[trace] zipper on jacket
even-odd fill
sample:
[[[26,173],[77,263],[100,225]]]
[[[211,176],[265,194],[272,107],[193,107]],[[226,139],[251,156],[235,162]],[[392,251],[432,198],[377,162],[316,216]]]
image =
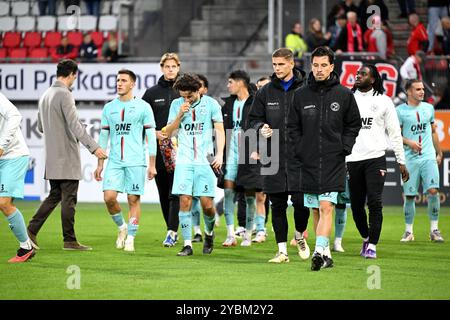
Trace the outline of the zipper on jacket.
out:
[[[319,132],[319,194],[322,187],[322,131],[323,113],[323,107],[324,109],[323,102],[323,96],[324,92],[323,87],[320,91],[320,113]]]
[[[285,127],[284,134],[284,143],[285,173],[285,179],[286,183],[285,186],[285,190],[289,191],[288,167],[288,160],[287,162],[288,156],[288,143],[287,139],[288,131],[288,115],[289,107],[290,107],[287,103],[287,101],[288,91],[285,91],[284,100],[285,109],[284,112],[284,129]]]

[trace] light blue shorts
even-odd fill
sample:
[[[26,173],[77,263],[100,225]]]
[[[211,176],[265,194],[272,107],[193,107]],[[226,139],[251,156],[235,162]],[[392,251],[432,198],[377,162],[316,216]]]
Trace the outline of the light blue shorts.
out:
[[[338,192],[329,192],[318,195],[319,194],[304,194],[304,203],[305,207],[312,208],[319,208],[320,201],[328,201],[334,204],[337,204]]]
[[[109,162],[105,170],[103,186],[103,192],[108,190],[135,195],[143,195],[144,191],[146,174],[146,167],[142,166],[124,167],[116,165]]]
[[[337,200],[337,204],[347,204],[351,203],[350,196],[350,192],[349,188],[348,179],[346,179],[345,184],[345,191],[343,192],[339,192],[338,195]]]
[[[411,162],[407,162],[406,166],[409,172],[410,176],[408,181],[404,183],[403,188],[405,196],[417,196],[421,180],[424,194],[428,190],[434,188],[438,189],[440,181],[439,178],[439,172],[436,160],[425,160],[423,161]]]
[[[233,163],[226,163],[226,171],[224,176],[224,180],[227,180],[235,182],[237,177],[238,167],[238,165]]]
[[[4,159],[0,160],[0,197],[21,198],[21,200],[24,196],[24,192],[25,176],[28,168],[29,160],[29,156],[22,156],[16,158],[8,159]]]
[[[215,195],[216,177],[212,169],[209,164],[203,165],[177,164],[175,167],[174,178],[172,190],[172,194],[181,195],[189,195],[197,197],[214,197]]]

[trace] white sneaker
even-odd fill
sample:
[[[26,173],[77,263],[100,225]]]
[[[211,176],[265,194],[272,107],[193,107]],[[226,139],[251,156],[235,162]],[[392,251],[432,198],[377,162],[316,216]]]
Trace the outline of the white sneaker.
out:
[[[125,245],[125,241],[127,236],[127,227],[124,228],[119,230],[118,236],[116,242],[116,248],[119,249],[123,249]]]
[[[333,251],[338,252],[345,252],[343,248],[341,243],[337,243],[335,242],[333,246]]]
[[[309,258],[310,254],[310,249],[307,243],[305,238],[299,238],[301,239],[297,239],[297,242],[298,254],[302,260],[306,260]]]
[[[226,247],[230,247],[235,246],[237,245],[237,241],[236,241],[235,237],[228,236],[224,242],[223,242],[222,246]]]
[[[405,232],[402,237],[401,242],[409,242],[414,241],[414,236],[411,232],[405,231]]]
[[[247,231],[244,233],[243,240],[241,243],[241,247],[242,246],[246,247],[251,246],[252,242],[251,241],[251,236],[252,232],[251,231]]]
[[[134,239],[130,239],[128,237],[125,241],[124,251],[130,252],[134,252],[135,251],[134,246]]]
[[[263,231],[259,231],[256,235],[256,237],[251,241],[253,242],[260,243],[265,242],[266,238],[266,233]]]
[[[236,229],[235,234],[236,238],[241,238],[243,237],[245,232],[245,228],[240,226]]]

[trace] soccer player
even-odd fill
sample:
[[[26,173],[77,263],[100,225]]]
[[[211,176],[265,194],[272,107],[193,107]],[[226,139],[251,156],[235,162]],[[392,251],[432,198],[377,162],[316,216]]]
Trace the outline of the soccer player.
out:
[[[443,155],[439,145],[439,140],[435,129],[434,118],[434,110],[433,105],[423,102],[425,92],[422,80],[408,80],[405,85],[405,89],[407,93],[407,102],[397,107],[397,112],[400,124],[402,128],[403,141],[406,158],[406,166],[411,175],[409,181],[403,185],[405,198],[404,207],[406,230],[402,237],[401,242],[407,242],[414,241],[413,228],[413,224],[415,213],[415,197],[418,193],[420,182],[422,180],[423,191],[428,193],[427,200],[428,204],[427,209],[430,222],[430,240],[434,242],[443,242],[444,240],[438,228],[438,222],[440,207],[439,190],[439,178],[438,165],[441,164]]]
[[[272,53],[273,74],[270,82],[257,91],[249,116],[250,127],[258,131],[268,142],[267,148],[274,149],[278,147],[278,153],[273,152],[270,166],[279,165],[276,174],[264,175],[263,190],[270,198],[272,205],[272,222],[278,247],[278,251],[275,257],[269,260],[269,263],[288,263],[287,243],[288,223],[286,213],[288,205],[289,194],[293,204],[298,253],[302,260],[309,259],[310,251],[303,234],[306,229],[309,217],[309,209],[304,206],[303,196],[300,192],[299,179],[300,161],[294,158],[291,147],[288,141],[288,117],[295,91],[302,86],[305,74],[302,70],[296,69],[292,51],[287,48],[279,48]],[[276,137],[272,138],[275,129],[280,134]]]
[[[245,138],[242,138],[243,130],[248,122],[248,116],[253,100],[253,96],[249,91],[250,77],[244,70],[236,70],[231,72],[228,78],[228,90],[231,96],[223,99],[225,103],[222,109],[224,124],[226,131],[226,151],[224,185],[224,212],[227,228],[227,237],[222,245],[226,247],[236,246],[237,242],[235,236],[234,226],[235,192],[236,187],[245,190],[246,210],[246,215],[245,232],[240,246],[250,246],[252,242],[251,238],[254,221],[256,221],[256,228],[257,232],[255,242],[264,242],[266,237],[264,224],[265,220],[265,195],[261,192],[262,188],[262,182],[259,165],[249,163],[250,149]],[[257,215],[255,219],[255,211]]]
[[[23,216],[19,209],[15,206],[13,202],[15,198],[23,198],[25,175],[28,167],[29,157],[29,150],[25,143],[20,127],[22,117],[17,108],[0,92],[0,211],[2,211],[8,221],[11,230],[19,242],[19,248],[15,257],[11,258],[8,262],[13,263],[18,263],[30,260],[36,254],[29,238]]]
[[[177,54],[173,53],[164,53],[160,60],[160,66],[163,74],[159,79],[157,84],[147,90],[142,98],[145,101],[150,105],[155,117],[156,125],[156,136],[159,141],[163,141],[165,136],[162,132],[163,127],[165,127],[167,123],[170,107],[173,100],[180,96],[173,86],[179,74],[181,62]],[[162,154],[158,150],[156,158],[156,168],[158,173],[155,179],[158,191],[162,213],[166,224],[167,233],[162,245],[166,247],[171,247],[176,244],[178,237],[177,232],[179,223],[178,219],[179,203],[179,199],[171,193],[174,175],[173,171],[169,172],[164,163]]]
[[[178,133],[177,163],[175,169],[172,193],[178,195],[180,199],[180,207],[179,218],[184,245],[178,256],[188,256],[193,254],[192,245],[192,220],[191,215],[192,197],[199,197],[203,209],[205,224],[205,237],[203,247],[203,254],[209,254],[213,251],[215,214],[214,200],[216,180],[215,173],[221,170],[225,141],[222,115],[220,106],[216,100],[207,96],[201,96],[199,90],[201,86],[199,79],[195,75],[185,74],[176,81],[174,87],[179,93],[181,97],[173,101],[170,109],[168,123],[166,127],[167,138]],[[214,129],[216,133],[217,149],[214,157],[213,142],[212,138]]]
[[[155,123],[153,113],[149,105],[143,100],[134,96],[133,91],[136,81],[136,75],[130,70],[123,69],[118,72],[117,79],[117,91],[119,96],[104,106],[102,114],[101,128],[99,143],[106,150],[109,138],[111,148],[109,160],[106,167],[103,182],[104,200],[108,211],[112,219],[119,228],[119,233],[116,242],[116,248],[131,252],[135,252],[134,239],[138,230],[141,213],[140,202],[140,196],[144,194],[145,178],[147,174],[148,179],[153,179],[156,174],[155,162],[156,156],[156,146]],[[126,193],[129,207],[128,225],[124,222],[121,206],[117,200],[118,192]],[[95,179],[101,182],[104,160],[99,159],[97,168],[95,172]],[[146,150],[145,136],[148,140],[149,150],[149,165],[147,171],[145,158]]]
[[[357,71],[355,84],[352,90],[360,112],[362,126],[351,153],[346,159],[349,177],[350,198],[353,217],[357,228],[363,240],[360,255],[368,259],[376,259],[376,246],[380,238],[383,217],[382,212],[382,195],[387,171],[385,151],[388,147],[385,137],[386,131],[390,140],[404,182],[409,179],[409,174],[406,168],[401,131],[394,105],[389,97],[383,94],[383,83],[377,68],[371,64],[365,64]],[[369,222],[365,209],[366,200],[369,211]]]
[[[319,216],[316,230],[316,244],[311,263],[311,270],[318,271],[324,266],[325,260],[323,256],[328,245],[332,227],[332,213],[337,202],[338,193],[345,191],[345,156],[350,154],[361,126],[361,121],[358,107],[351,91],[340,84],[338,75],[334,71],[334,52],[327,47],[318,47],[311,55],[311,71],[306,85],[295,91],[293,106],[289,115],[289,136],[297,157],[301,161],[300,178],[300,190],[305,193],[305,205],[316,209]]]

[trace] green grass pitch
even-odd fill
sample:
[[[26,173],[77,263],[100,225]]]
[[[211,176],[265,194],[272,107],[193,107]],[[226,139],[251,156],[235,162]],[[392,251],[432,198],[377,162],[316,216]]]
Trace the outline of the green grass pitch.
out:
[[[269,232],[269,237],[265,243],[245,247],[221,248],[226,232],[224,217],[216,231],[215,248],[211,256],[203,256],[200,244],[194,244],[194,255],[190,257],[177,257],[176,253],[182,248],[179,242],[174,248],[162,248],[165,231],[163,219],[158,205],[143,205],[139,231],[135,241],[136,253],[128,253],[115,249],[116,228],[102,204],[87,204],[81,203],[77,205],[76,224],[77,236],[80,242],[92,246],[95,250],[88,252],[63,252],[59,206],[51,215],[37,237],[41,249],[30,263],[11,265],[6,261],[15,254],[18,244],[8,228],[7,219],[0,219],[0,299],[161,299],[165,300],[218,299],[260,299],[264,300],[313,299],[450,299],[450,216],[447,208],[441,208],[440,228],[447,243],[431,243],[428,238],[429,224],[425,208],[418,208],[414,229],[416,242],[404,244],[399,242],[404,229],[402,207],[385,207],[382,235],[377,252],[378,260],[365,260],[359,256],[361,241],[352,219],[350,209],[343,243],[346,253],[333,253],[335,267],[317,272],[310,271],[310,260],[301,261],[294,246],[288,248],[291,263],[276,265],[266,263],[277,251],[273,232]],[[28,223],[39,203],[35,202],[16,202]],[[79,289],[70,289],[75,284],[71,267],[79,268]],[[314,245],[311,216],[309,228],[310,235],[308,242],[313,251]],[[290,224],[289,239],[293,236],[291,207],[288,214]],[[267,227],[271,230],[270,222]]]

